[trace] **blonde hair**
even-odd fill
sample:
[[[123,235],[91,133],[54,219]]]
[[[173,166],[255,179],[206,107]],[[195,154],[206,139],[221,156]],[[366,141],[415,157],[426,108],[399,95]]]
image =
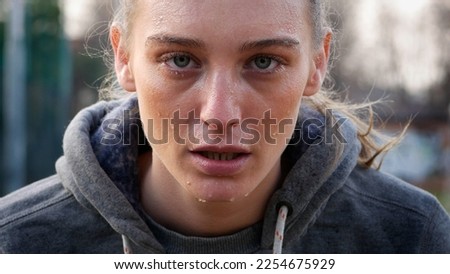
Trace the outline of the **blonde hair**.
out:
[[[328,110],[333,110],[338,111],[346,117],[356,126],[358,139],[362,145],[358,160],[358,164],[367,168],[380,168],[383,156],[393,147],[400,142],[405,132],[407,127],[403,131],[399,136],[390,138],[382,134],[375,129],[376,117],[373,106],[381,101],[372,102],[360,104],[352,104],[346,101],[341,100],[337,94],[330,89],[323,88],[316,94],[304,99],[304,103],[308,104],[324,114]],[[316,47],[321,46],[322,40],[327,31],[331,29],[328,23],[325,0],[308,0],[309,3],[311,24],[313,28],[313,37]],[[100,89],[100,98],[107,100],[121,98],[126,94],[118,84],[113,67],[113,57],[110,49],[105,55],[105,63],[111,68]],[[123,31],[132,29],[132,19],[134,16],[136,0],[119,0],[118,6],[115,11],[113,19],[111,23],[118,27]],[[130,33],[123,33],[127,41],[129,39]]]

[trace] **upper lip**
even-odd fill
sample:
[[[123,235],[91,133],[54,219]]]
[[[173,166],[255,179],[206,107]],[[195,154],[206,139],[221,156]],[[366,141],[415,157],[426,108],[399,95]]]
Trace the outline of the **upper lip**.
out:
[[[190,150],[192,152],[197,152],[195,153],[204,152],[227,153],[231,153],[248,154],[251,152],[248,148],[239,146],[229,145],[222,146],[218,145],[203,145],[201,146],[197,146]]]

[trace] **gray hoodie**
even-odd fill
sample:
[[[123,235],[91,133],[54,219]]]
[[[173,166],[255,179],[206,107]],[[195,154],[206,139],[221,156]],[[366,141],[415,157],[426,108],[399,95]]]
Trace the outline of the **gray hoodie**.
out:
[[[284,228],[283,253],[450,253],[450,217],[433,196],[391,176],[372,169],[366,169],[356,165],[360,147],[354,126],[345,117],[335,116],[334,120],[306,106],[302,107],[294,136],[283,155],[282,162],[287,174],[283,184],[273,195],[267,206],[264,220],[252,226],[231,235],[204,238],[184,235],[169,230],[154,222],[141,208],[139,202],[136,161],[139,154],[150,149],[141,131],[136,97],[115,101],[98,103],[80,112],[68,126],[64,139],[64,155],[56,163],[57,174],[28,186],[0,199],[0,251],[4,253],[120,253],[124,251],[138,253],[268,253],[272,251],[279,206],[285,206],[289,211]]]

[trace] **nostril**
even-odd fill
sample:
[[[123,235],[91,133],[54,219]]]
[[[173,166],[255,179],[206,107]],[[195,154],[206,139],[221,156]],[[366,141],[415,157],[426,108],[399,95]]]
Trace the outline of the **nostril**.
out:
[[[239,125],[240,123],[239,119],[231,119],[231,120],[227,122],[227,127],[235,127]]]
[[[212,130],[221,130],[225,128],[234,127],[235,127],[239,126],[240,122],[240,120],[236,118],[224,121],[222,121],[216,118],[213,118],[205,120],[203,122],[206,126]]]
[[[211,118],[204,121],[202,122],[211,130],[220,130],[224,128],[224,127],[221,121],[215,118]]]

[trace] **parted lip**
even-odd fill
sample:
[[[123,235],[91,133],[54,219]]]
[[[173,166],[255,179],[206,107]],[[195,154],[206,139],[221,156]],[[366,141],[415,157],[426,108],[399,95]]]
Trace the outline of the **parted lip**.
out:
[[[198,146],[190,150],[192,162],[196,168],[205,174],[213,176],[233,176],[244,170],[252,155],[249,149],[241,146],[220,146],[204,145],[202,146]]]
[[[248,154],[250,154],[251,153],[249,148],[240,146],[230,145],[200,145],[195,147],[191,149],[190,148],[190,152],[197,153],[205,152],[224,153]]]

